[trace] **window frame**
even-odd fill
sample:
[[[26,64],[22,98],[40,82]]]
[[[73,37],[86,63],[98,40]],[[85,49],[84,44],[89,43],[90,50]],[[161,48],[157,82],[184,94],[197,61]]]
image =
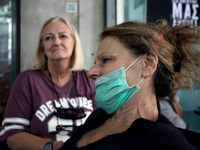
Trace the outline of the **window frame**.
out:
[[[20,72],[20,0],[12,0],[12,52],[11,69],[11,83],[12,85],[14,81],[17,76]]]

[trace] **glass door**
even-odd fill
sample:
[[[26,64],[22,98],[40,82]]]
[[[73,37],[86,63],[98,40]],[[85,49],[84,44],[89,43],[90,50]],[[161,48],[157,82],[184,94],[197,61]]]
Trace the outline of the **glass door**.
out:
[[[1,0],[0,3],[0,119],[1,119],[3,115],[4,109],[6,103],[10,92],[11,86],[11,72],[12,48],[12,13],[11,15],[12,8],[11,4],[12,6],[11,0]]]

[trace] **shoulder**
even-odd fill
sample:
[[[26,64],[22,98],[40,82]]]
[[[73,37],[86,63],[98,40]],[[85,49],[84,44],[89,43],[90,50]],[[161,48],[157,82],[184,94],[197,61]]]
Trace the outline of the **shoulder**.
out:
[[[185,137],[183,133],[174,126],[164,115],[160,114],[160,116],[158,120],[151,128],[151,129],[155,134],[156,132],[156,134],[159,139],[158,142],[159,140],[162,144],[162,142],[164,143],[165,142],[169,145],[175,145],[183,147],[185,145],[186,147],[190,147],[191,146]]]
[[[24,71],[23,71],[19,74],[18,75],[14,82],[14,85],[27,84],[31,83],[29,82],[33,82],[33,83],[39,79],[41,78],[42,74],[41,70],[26,70]]]
[[[171,105],[170,101],[168,97],[163,97],[165,98],[161,98],[158,100],[159,102],[161,112],[163,112],[170,111],[170,112],[173,111],[174,111]],[[167,113],[168,113],[168,112],[167,112]]]
[[[88,70],[82,69],[84,70],[74,71],[74,75],[77,76],[87,77],[87,74]]]
[[[158,100],[161,106],[162,105],[170,105],[170,101],[169,97],[161,97],[163,98],[159,98]]]
[[[184,137],[182,133],[178,130],[177,129],[164,115],[160,114],[158,120],[154,122],[146,119],[141,118],[136,120],[134,126],[135,127],[136,127],[141,131],[145,131],[145,135],[146,134],[150,136],[155,136],[160,137],[159,139],[161,140],[163,138],[168,138],[170,139],[177,136],[182,137]]]
[[[151,149],[150,147],[169,148],[185,149],[189,150],[190,149],[194,149],[193,147],[187,140],[181,131],[176,128],[173,124],[168,121],[168,119],[161,114],[160,115],[159,119],[155,122],[149,121],[151,120],[140,119],[136,120],[138,121],[137,126],[137,133],[139,133],[141,142],[142,141],[145,142],[145,145],[143,146],[147,146]]]
[[[90,84],[94,85],[94,80],[89,78],[87,75],[88,70],[83,70],[85,69],[78,71],[74,71],[74,75],[76,79],[81,81],[84,82],[88,82],[86,83]]]
[[[35,70],[31,69],[33,70],[29,69],[31,70],[26,70],[21,72],[17,77],[18,78],[22,78],[30,76],[40,76],[42,74],[41,71],[42,70]]]

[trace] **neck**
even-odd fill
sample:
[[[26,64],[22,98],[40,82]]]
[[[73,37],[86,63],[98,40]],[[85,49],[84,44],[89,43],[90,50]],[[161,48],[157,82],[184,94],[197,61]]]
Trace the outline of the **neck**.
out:
[[[129,125],[131,125],[136,119],[141,118],[147,119],[152,121],[156,121],[158,118],[158,113],[156,96],[153,93],[149,88],[145,89],[144,85],[136,94],[116,112],[113,116],[114,120],[118,120],[123,122]],[[145,92],[145,93],[143,92],[144,90]],[[148,91],[150,92],[147,92]]]
[[[61,74],[67,72],[65,71],[69,71],[71,67],[71,62],[70,64],[71,60],[63,59],[61,60],[48,60],[47,65],[48,65],[48,69],[54,70],[54,72],[58,73],[56,74]]]
[[[52,81],[58,85],[58,86],[62,87],[71,79],[72,75],[72,71],[69,70],[70,68],[69,62],[68,64],[66,61],[62,61],[56,62],[54,60],[53,64],[52,62],[48,62],[48,70],[51,76]]]

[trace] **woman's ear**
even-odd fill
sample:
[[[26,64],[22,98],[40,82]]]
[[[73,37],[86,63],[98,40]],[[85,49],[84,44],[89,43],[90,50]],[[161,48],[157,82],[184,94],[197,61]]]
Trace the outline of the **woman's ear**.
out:
[[[144,56],[143,68],[142,75],[144,77],[148,77],[153,75],[157,68],[158,59],[157,56],[154,55],[150,53],[146,53]]]

